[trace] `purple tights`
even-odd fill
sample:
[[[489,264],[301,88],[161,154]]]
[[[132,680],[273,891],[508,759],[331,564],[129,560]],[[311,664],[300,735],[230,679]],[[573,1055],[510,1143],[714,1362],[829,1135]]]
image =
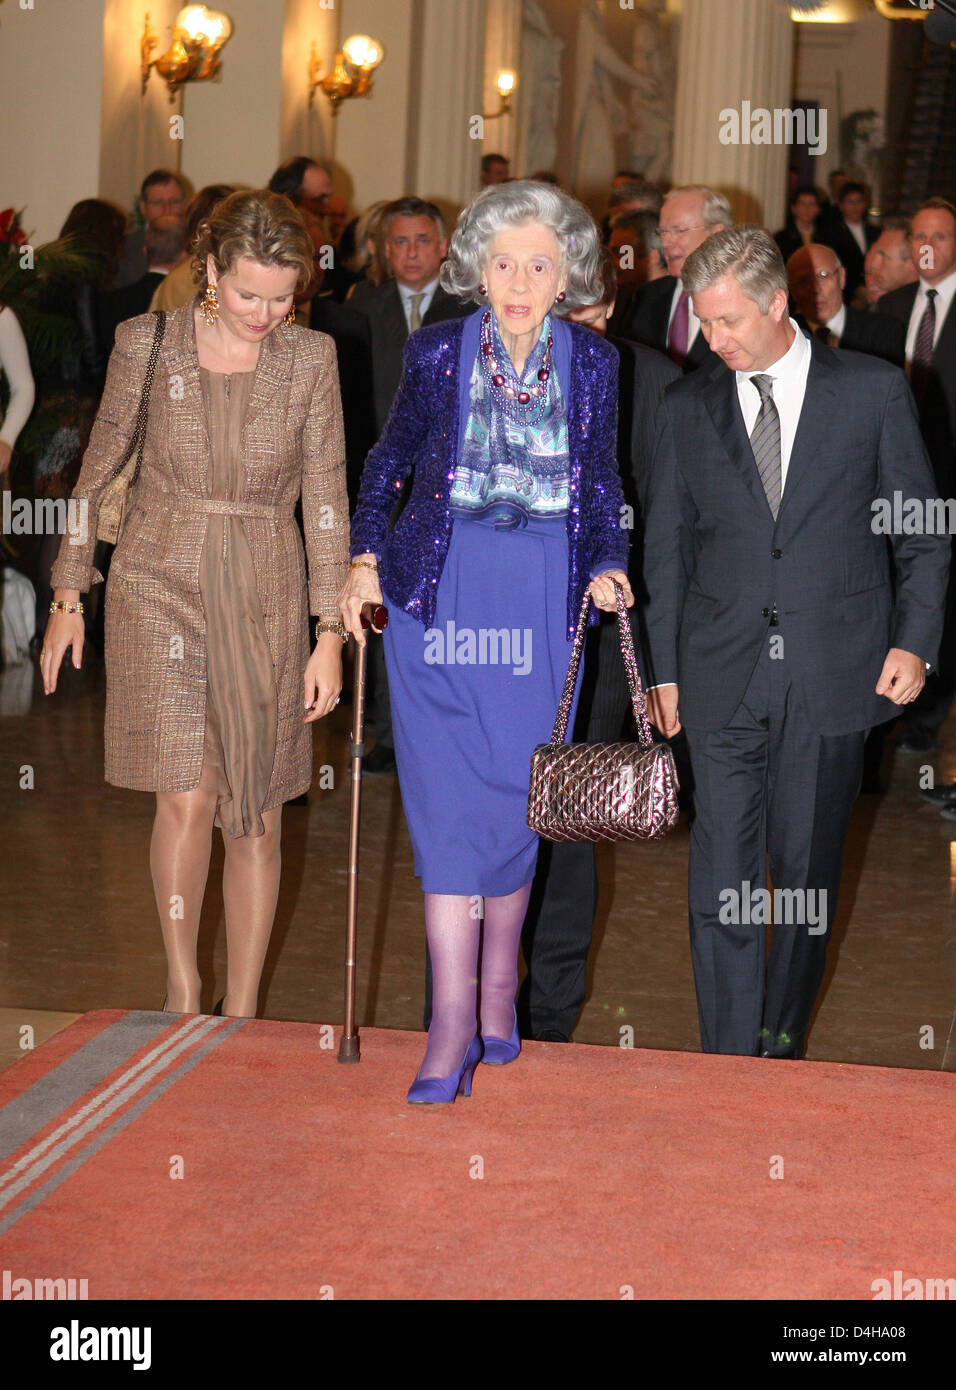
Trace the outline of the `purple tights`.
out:
[[[419,1072],[420,1077],[447,1077],[460,1066],[469,1043],[478,1031],[487,1036],[510,1039],[514,1026],[514,1007],[517,984],[517,966],[520,937],[531,889],[531,881],[506,896],[490,897],[425,893],[426,932],[433,979],[432,1014],[425,1057]]]

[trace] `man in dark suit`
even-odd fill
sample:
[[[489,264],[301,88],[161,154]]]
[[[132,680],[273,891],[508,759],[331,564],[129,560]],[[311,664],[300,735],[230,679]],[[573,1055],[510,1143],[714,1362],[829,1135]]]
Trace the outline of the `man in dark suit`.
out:
[[[875,311],[876,306],[881,298],[894,290],[917,282],[918,274],[911,257],[911,219],[899,216],[887,216],[883,220],[880,236],[871,246],[865,258],[864,275],[866,296],[871,311]]]
[[[820,223],[817,235],[819,241],[835,250],[846,272],[845,301],[850,304],[864,279],[864,261],[866,253],[879,236],[879,228],[867,218],[868,197],[864,185],[848,180],[841,186],[838,197],[839,216],[828,223],[824,221]]]
[[[896,321],[904,329],[908,374],[919,413],[921,431],[933,467],[937,489],[944,498],[956,494],[956,236],[956,207],[941,198],[930,198],[912,218],[911,252],[919,280],[880,297],[877,313]],[[951,580],[947,600],[947,612],[938,665],[919,700],[906,712],[902,737],[897,742],[897,750],[921,755],[935,749],[937,734],[951,706],[956,688],[956,575]]]
[[[808,332],[829,346],[872,354],[902,368],[904,361],[905,334],[901,325],[890,318],[846,305],[844,301],[845,272],[833,248],[812,243],[793,252],[786,265],[790,293]]]
[[[518,1019],[523,1035],[547,1041],[569,1042],[585,998],[587,962],[598,898],[595,846],[591,843],[543,843],[522,935],[522,946],[528,969],[518,998]],[[680,377],[680,369],[661,352],[614,336],[616,273],[613,253],[602,252],[603,302],[571,312],[568,317],[610,338],[619,354],[618,460],[627,511],[621,522],[632,534],[629,576],[636,595],[641,595],[641,506],[656,437],[658,409],[665,386]],[[602,622],[588,633],[577,719],[573,737],[584,742],[615,741],[622,737],[631,704],[620,651],[616,616],[602,615]],[[636,634],[636,607],[631,610],[632,629]]]
[[[438,273],[447,249],[447,235],[442,215],[436,206],[413,196],[392,202],[383,213],[382,229],[386,258],[392,277],[360,300],[358,308],[367,321],[371,353],[376,439],[383,429],[401,378],[403,346],[410,333],[422,326],[471,314],[475,306],[448,295],[438,283]],[[372,643],[370,663],[375,706],[373,723],[377,746],[363,759],[364,770],[373,773],[392,772],[395,766],[390,707],[382,643]]]
[[[705,339],[699,332],[699,325],[681,278],[684,261],[708,237],[733,225],[730,204],[724,196],[705,186],[687,186],[672,190],[665,198],[660,215],[660,234],[669,274],[644,286],[635,296],[629,324],[621,323],[618,328],[622,335],[636,342],[665,351],[686,372],[715,362]]]
[[[360,310],[368,320],[372,354],[374,396],[377,430],[382,430],[401,377],[403,347],[408,335],[422,325],[467,316],[476,307],[448,295],[438,283],[438,274],[447,249],[447,235],[441,213],[434,204],[412,197],[395,201],[384,211],[382,231],[387,263],[392,276],[361,301]]]
[[[894,533],[895,591],[885,536],[877,522],[882,499],[933,497],[933,480],[903,372],[875,358],[832,349],[802,334],[787,314],[787,276],[777,246],[764,230],[743,228],[718,234],[705,243],[683,269],[703,331],[721,363],[683,378],[665,391],[648,499],[644,568],[652,718],[665,735],[686,727],[695,781],[689,884],[691,942],[703,1051],[799,1058],[823,973],[836,904],[846,827],[861,782],[865,732],[917,697],[938,646],[950,547],[949,536]],[[765,965],[766,922],[774,921],[769,963]]]

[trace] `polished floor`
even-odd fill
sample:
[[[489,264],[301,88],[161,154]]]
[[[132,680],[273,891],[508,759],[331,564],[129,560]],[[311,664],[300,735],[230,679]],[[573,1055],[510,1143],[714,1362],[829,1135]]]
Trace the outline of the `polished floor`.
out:
[[[105,785],[102,775],[103,667],[91,651],[81,672],[65,669],[57,695],[45,698],[32,662],[0,672],[0,812],[3,828],[3,890],[0,902],[0,1064],[11,1061],[78,1013],[99,1008],[159,1009],[164,991],[164,959],[147,863],[154,798]],[[956,827],[919,797],[919,776],[930,766],[938,779],[956,780],[956,716],[935,759],[902,758],[889,745],[884,765],[885,795],[861,798],[855,810],[827,979],[806,1053],[810,1059],[956,1071]],[[684,824],[662,843],[599,848],[601,895],[590,964],[588,997],[575,1037],[581,1043],[697,1051],[699,1042],[687,937],[685,886],[688,837]],[[283,816],[283,877],[277,918],[260,997],[260,1017],[320,1022],[341,1022],[348,836],[348,706],[315,730],[316,778],[308,807],[286,806]],[[358,965],[359,1025],[406,1030],[421,1027],[424,945],[422,906],[395,776],[364,779]],[[220,893],[222,849],[217,831],[199,944],[205,1010],[223,991],[225,934]]]

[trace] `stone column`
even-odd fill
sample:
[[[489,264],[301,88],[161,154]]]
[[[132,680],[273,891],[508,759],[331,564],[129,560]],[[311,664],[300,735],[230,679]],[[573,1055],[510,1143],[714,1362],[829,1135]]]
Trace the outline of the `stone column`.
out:
[[[518,76],[518,88],[512,99],[510,114],[486,123],[481,154],[492,152],[504,154],[512,163],[511,174],[517,178],[521,171],[515,168],[517,148],[518,114],[522,107],[522,101],[534,99],[522,86],[520,64],[520,43],[522,23],[522,0],[486,0],[484,90],[482,111],[495,111],[501,103],[496,84],[498,73],[503,69],[512,69]]]
[[[728,195],[736,220],[778,228],[785,220],[789,150],[787,143],[753,143],[752,135],[758,133],[759,111],[783,111],[791,107],[794,27],[786,8],[775,0],[684,0],[680,35],[676,99],[673,175],[674,184],[707,183]],[[721,113],[738,112],[738,143],[724,143],[720,132],[732,133],[732,122]],[[836,141],[835,129],[827,135]],[[778,119],[778,135],[784,124]]]
[[[408,184],[408,140],[410,109],[414,91],[413,72],[417,47],[421,43],[420,16],[421,0],[405,0],[401,3],[382,4],[380,0],[338,0],[338,45],[354,34],[368,34],[384,46],[386,56],[374,75],[374,85],[370,97],[345,100],[331,125],[334,160],[351,186],[354,209],[360,211],[379,199],[393,199],[415,191]],[[315,99],[329,105],[326,97],[319,92]],[[330,45],[327,62],[334,58],[334,45]]]
[[[479,187],[480,157],[489,140],[495,140],[497,122],[489,123],[484,147],[474,121],[483,111],[485,31],[485,6],[482,0],[456,0],[452,6],[445,0],[421,0],[420,63],[412,99],[417,103],[410,129],[409,173],[414,193],[436,202],[453,221],[458,209],[467,203]]]

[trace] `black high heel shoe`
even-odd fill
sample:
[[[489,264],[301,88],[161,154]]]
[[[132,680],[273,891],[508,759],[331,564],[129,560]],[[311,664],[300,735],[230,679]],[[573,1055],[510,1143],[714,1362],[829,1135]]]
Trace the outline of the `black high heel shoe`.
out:
[[[222,1010],[224,1002],[224,996],[215,1004],[213,1011],[213,1016],[222,1016]]]

